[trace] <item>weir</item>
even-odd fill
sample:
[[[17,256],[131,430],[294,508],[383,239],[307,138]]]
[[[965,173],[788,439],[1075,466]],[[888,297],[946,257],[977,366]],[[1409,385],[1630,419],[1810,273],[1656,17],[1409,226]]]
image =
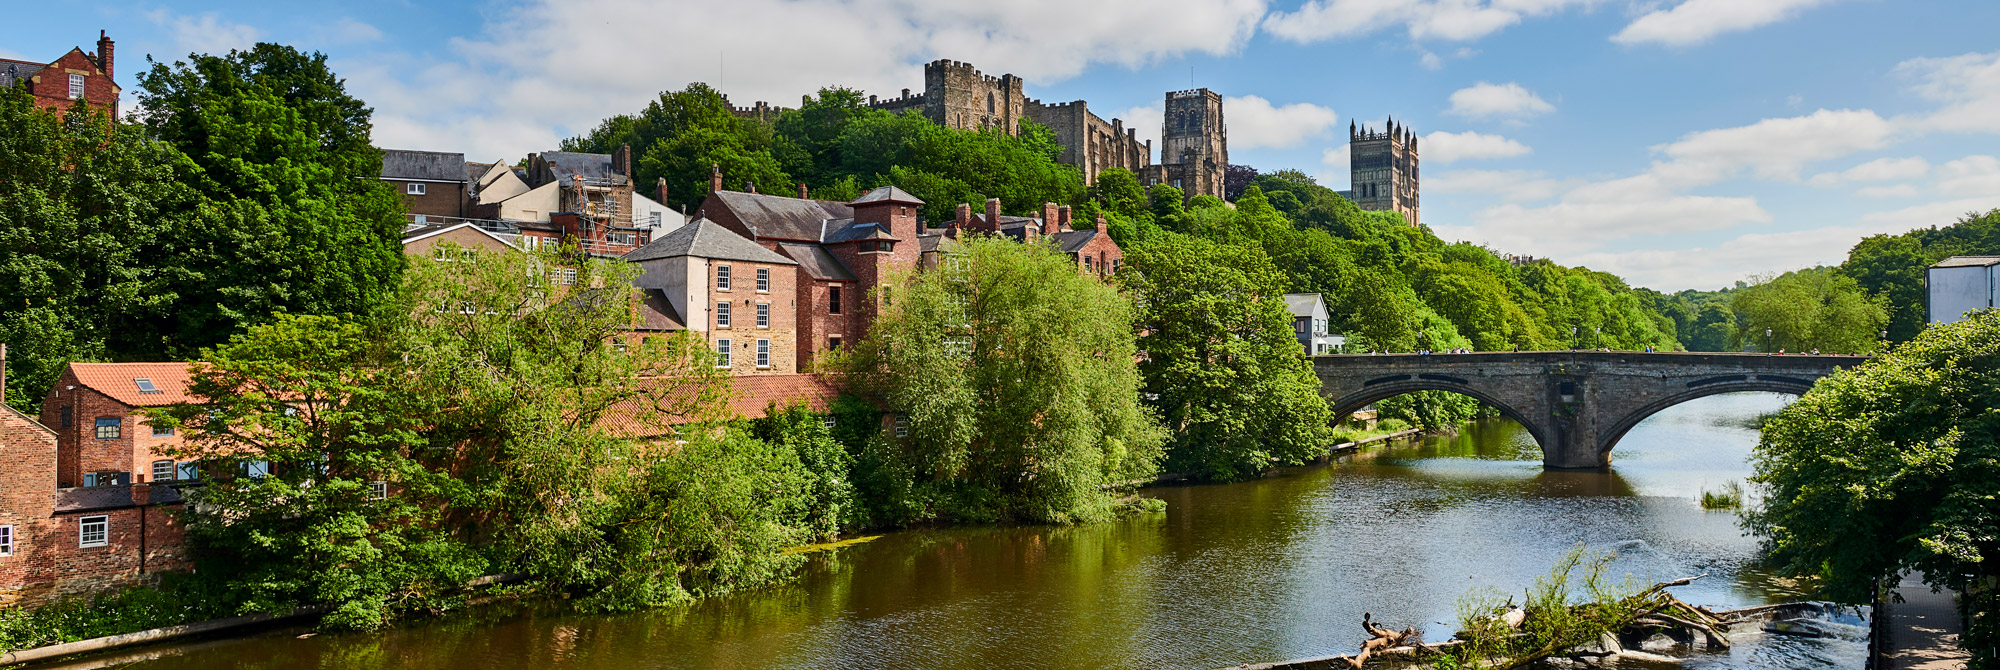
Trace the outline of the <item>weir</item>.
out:
[[[1315,371],[1337,417],[1342,418],[1377,401],[1417,390],[1444,390],[1474,397],[1525,427],[1541,446],[1546,469],[1592,469],[1609,467],[1611,449],[1624,434],[1646,417],[1672,406],[1698,398],[1730,392],[1759,391],[1804,394],[1820,378],[1867,361],[1869,357],[1849,355],[1780,355],[1725,353],[1558,351],[1449,354],[1350,354],[1313,357]]]

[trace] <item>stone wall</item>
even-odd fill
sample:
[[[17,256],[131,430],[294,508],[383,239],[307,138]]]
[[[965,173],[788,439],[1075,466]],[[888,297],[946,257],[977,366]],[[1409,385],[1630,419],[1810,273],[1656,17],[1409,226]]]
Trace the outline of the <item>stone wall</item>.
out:
[[[1220,95],[1204,88],[1166,93],[1164,119],[1161,129],[1162,143],[1159,163],[1163,166],[1178,166],[1162,171],[1160,183],[1177,184],[1189,198],[1206,194],[1220,199],[1224,196],[1225,176],[1228,163],[1225,123]]]
[[[1351,201],[1364,210],[1399,212],[1413,226],[1420,225],[1419,208],[1419,158],[1417,137],[1405,127],[1399,127],[1391,120],[1387,131],[1377,131],[1364,127],[1350,130]]]
[[[713,280],[704,283],[710,305],[726,302],[731,304],[730,326],[721,327],[719,318],[712,317],[706,333],[712,347],[721,339],[731,340],[730,375],[787,374],[798,372],[796,301],[797,266],[759,263],[734,260],[708,260],[708,277],[713,278],[717,267],[730,266],[731,286],[728,290],[717,289]],[[769,340],[769,366],[756,365],[756,345],[758,340]],[[757,308],[761,304],[769,307],[767,326],[759,327],[757,323]],[[768,290],[757,291],[757,273],[761,270],[768,273]]]

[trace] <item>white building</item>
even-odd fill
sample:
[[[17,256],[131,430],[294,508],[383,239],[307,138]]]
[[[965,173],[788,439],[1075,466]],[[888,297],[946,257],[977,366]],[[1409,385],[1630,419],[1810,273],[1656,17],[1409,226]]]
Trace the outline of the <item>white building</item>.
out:
[[[2000,256],[1961,256],[1948,258],[1928,268],[1926,281],[1928,292],[1928,321],[1933,324],[1957,322],[1969,311],[2000,306],[1995,300],[2000,297]]]
[[[1284,298],[1288,309],[1294,317],[1294,333],[1306,355],[1318,355],[1338,353],[1345,343],[1345,336],[1328,334],[1329,314],[1321,293],[1304,294],[1286,294]]]

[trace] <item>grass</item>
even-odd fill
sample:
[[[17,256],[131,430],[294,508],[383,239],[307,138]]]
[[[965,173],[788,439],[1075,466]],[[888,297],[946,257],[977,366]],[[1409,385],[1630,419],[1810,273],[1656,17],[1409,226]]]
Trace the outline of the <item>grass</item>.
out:
[[[1717,491],[1710,491],[1704,488],[1701,494],[1701,507],[1709,510],[1736,509],[1742,507],[1744,495],[1743,488],[1740,482],[1732,481],[1726,483]]]

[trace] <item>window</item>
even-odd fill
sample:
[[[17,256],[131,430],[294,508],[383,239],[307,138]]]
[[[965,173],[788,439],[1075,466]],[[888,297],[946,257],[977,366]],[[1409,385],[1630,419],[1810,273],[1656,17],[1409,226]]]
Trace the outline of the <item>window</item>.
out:
[[[574,268],[561,268],[549,271],[549,279],[556,283],[566,285],[573,285],[577,283],[578,277],[578,271]]]
[[[729,265],[719,265],[716,268],[715,289],[721,291],[727,291],[731,289],[731,270]]]
[[[73,424],[73,407],[69,406],[64,406],[60,408],[60,424],[62,428],[70,428]]]
[[[141,393],[151,394],[164,393],[148,378],[135,378],[134,381]]]
[[[771,366],[770,355],[770,339],[756,339],[756,363],[758,368],[767,368]]]
[[[893,419],[894,433],[896,437],[908,437],[908,420],[906,415],[898,413]]]
[[[634,233],[608,233],[607,238],[608,244],[630,246],[634,244],[636,238]]]
[[[841,348],[842,342],[842,338],[839,336],[830,336],[828,339],[828,351],[837,351]]]
[[[649,217],[650,223],[650,227],[657,230],[659,228],[663,225],[663,213],[656,211],[650,213]]]
[[[716,340],[716,350],[718,355],[716,367],[723,368],[731,367],[731,347],[732,343],[730,339],[725,338]]]
[[[244,475],[254,479],[260,479],[270,474],[270,466],[269,461],[259,460],[245,462],[242,466]]]
[[[117,417],[97,417],[95,421],[95,439],[106,440],[117,439],[121,437],[121,419]]]
[[[14,526],[10,525],[0,526],[0,557],[12,556],[15,550]]]
[[[94,487],[98,485],[99,478],[97,473],[83,473],[83,487]]]
[[[384,481],[372,481],[370,487],[369,500],[385,500],[388,494],[387,483]]]
[[[81,517],[79,525],[79,546],[84,548],[93,547],[99,547],[108,545],[108,516],[92,516],[90,517]]]
[[[464,314],[475,314],[477,311],[476,307],[472,301],[461,301],[459,307],[459,313]]]
[[[522,249],[532,251],[539,249],[541,238],[534,236],[528,236],[524,235],[517,239]]]
[[[825,417],[824,416],[822,423],[826,429],[831,430],[836,427],[836,418],[830,415]]]
[[[758,268],[756,271],[756,291],[762,293],[768,293],[770,289],[770,270],[767,268]]]
[[[168,460],[156,461],[152,463],[152,480],[156,482],[161,481],[169,481],[175,479],[176,471],[176,465],[174,461]]]
[[[829,288],[829,314],[840,314],[842,311],[842,287],[838,286],[833,286]]]
[[[756,305],[756,327],[762,329],[768,329],[770,326],[770,305],[767,303],[760,303]]]
[[[864,241],[860,243],[860,251],[865,253],[882,252],[889,252],[893,251],[894,241]]]
[[[450,256],[447,249],[442,247],[433,247],[433,260],[440,262],[451,260]]]
[[[189,481],[199,480],[199,474],[198,461],[190,461],[178,463],[178,479]]]
[[[84,75],[78,74],[69,74],[69,88],[70,98],[75,99],[80,99],[85,97],[85,79]]]
[[[411,195],[426,195],[427,191],[427,185],[420,183],[408,183],[406,186],[406,194]]]
[[[732,303],[728,302],[720,302],[716,304],[716,326],[719,328],[727,328],[731,327],[731,315]]]
[[[994,94],[989,92],[987,103],[987,113],[990,114],[996,113],[995,97]]]

